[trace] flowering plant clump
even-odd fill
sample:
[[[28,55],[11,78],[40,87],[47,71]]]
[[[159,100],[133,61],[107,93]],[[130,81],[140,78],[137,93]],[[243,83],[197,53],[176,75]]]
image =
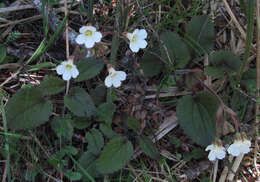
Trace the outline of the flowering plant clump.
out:
[[[111,68],[108,68],[109,75],[105,78],[105,84],[107,87],[111,87],[112,85],[116,88],[120,87],[122,80],[123,82],[126,78],[126,73],[122,71],[116,71],[113,67],[109,67]]]
[[[225,158],[226,153],[225,149],[222,145],[221,141],[218,139],[216,139],[215,142],[212,142],[214,143],[206,147],[205,151],[211,150],[210,151],[208,157],[210,161],[215,161],[217,159],[221,159]]]
[[[74,65],[72,60],[67,60],[69,61],[64,61],[59,65],[56,67],[56,71],[58,75],[62,75],[63,80],[67,81],[71,79],[72,78],[70,77],[75,78],[79,75],[79,72],[76,66]]]
[[[102,35],[100,32],[96,31],[96,28],[92,26],[84,26],[82,27],[81,27],[79,31],[80,33],[76,38],[75,42],[76,41],[79,44],[85,44],[86,49],[87,48],[91,48],[94,47],[95,43],[97,43],[101,41]]]
[[[235,137],[234,143],[229,146],[227,150],[229,154],[233,155],[234,156],[239,156],[241,154],[245,154],[249,152],[250,152],[251,141],[246,138],[245,134],[237,134],[236,139]]]
[[[140,48],[144,49],[145,47],[146,49],[147,43],[145,39],[147,38],[147,33],[145,29],[135,29],[133,33],[127,33],[127,37],[130,41],[130,49],[134,52],[138,52]]]

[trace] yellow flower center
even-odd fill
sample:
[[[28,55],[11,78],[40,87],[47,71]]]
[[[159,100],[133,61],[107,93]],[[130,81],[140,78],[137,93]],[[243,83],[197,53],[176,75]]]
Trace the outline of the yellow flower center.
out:
[[[73,68],[72,65],[68,64],[67,63],[65,67],[67,67],[65,68],[71,70]]]
[[[88,29],[85,33],[85,36],[90,37],[88,36],[93,36],[93,31],[89,30]]]
[[[134,34],[131,40],[132,44],[133,43],[136,41],[137,37],[136,33],[135,36]]]

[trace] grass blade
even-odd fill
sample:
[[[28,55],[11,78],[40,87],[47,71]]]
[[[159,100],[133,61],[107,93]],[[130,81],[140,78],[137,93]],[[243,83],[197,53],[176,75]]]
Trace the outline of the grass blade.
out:
[[[246,40],[245,53],[244,55],[242,64],[239,75],[239,79],[238,81],[239,83],[241,79],[244,72],[245,72],[246,66],[248,63],[248,59],[250,55],[251,46],[252,40],[253,42],[254,28],[254,24],[255,6],[255,1],[251,0],[250,0],[248,1],[247,2],[247,7],[246,11],[247,11],[246,15],[247,21],[247,33]]]

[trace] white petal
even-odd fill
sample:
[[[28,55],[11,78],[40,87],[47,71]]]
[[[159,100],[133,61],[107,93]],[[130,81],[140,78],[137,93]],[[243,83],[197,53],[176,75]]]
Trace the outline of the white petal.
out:
[[[64,73],[65,69],[64,65],[61,64],[56,67],[56,71],[58,75],[62,75]]]
[[[216,159],[215,152],[213,151],[211,151],[208,156],[208,159],[211,161],[215,161]]]
[[[126,35],[129,40],[131,41],[133,36],[133,34],[131,33],[127,33]]]
[[[88,28],[86,27],[88,26],[82,26],[79,30],[80,33],[83,34],[85,33]]]
[[[120,87],[121,83],[122,82],[118,79],[113,79],[112,82],[113,86],[116,88]]]
[[[138,34],[138,38],[142,39],[146,39],[147,37],[147,33],[145,29],[140,29],[142,30],[139,30]]]
[[[133,35],[138,34],[139,30],[140,29],[135,29],[133,33],[132,32]]]
[[[96,28],[92,26],[86,26],[86,30],[90,30],[91,31],[96,32]]]
[[[249,147],[251,146],[251,141],[250,140],[246,140],[242,142]]]
[[[68,70],[66,70],[63,74],[62,76],[63,80],[67,80],[66,81],[70,80],[71,76],[71,72]]]
[[[234,156],[238,156],[240,153],[240,151],[236,144],[231,144],[233,145],[230,145],[228,149],[227,148],[228,153]]]
[[[139,47],[143,49],[146,48],[147,44],[148,43],[144,40],[138,40],[136,43]]]
[[[209,145],[208,145],[205,150],[206,151],[214,149],[213,148],[213,144]]]
[[[79,72],[75,65],[73,65],[73,69],[71,71],[72,77],[75,78],[79,75]]]
[[[95,42],[100,42],[102,37],[102,34],[99,32],[95,32],[93,38]]]
[[[86,48],[90,48],[94,47],[95,42],[94,41],[92,37],[88,37],[85,42],[85,46]]]
[[[83,34],[81,34],[77,36],[75,41],[79,44],[84,44],[86,41],[86,36]]]
[[[240,149],[241,153],[245,154],[250,152],[250,148],[248,146],[244,145],[243,147],[242,145]]]
[[[134,52],[138,52],[140,48],[138,46],[136,43],[130,43],[130,49]]]
[[[218,159],[222,159],[225,158],[226,152],[222,150],[221,150],[217,152],[216,155]]]
[[[119,80],[122,81],[126,79],[126,73],[122,71],[117,71],[118,77]]]
[[[107,76],[105,79],[105,84],[107,87],[111,87],[112,85],[112,81],[110,76]]]

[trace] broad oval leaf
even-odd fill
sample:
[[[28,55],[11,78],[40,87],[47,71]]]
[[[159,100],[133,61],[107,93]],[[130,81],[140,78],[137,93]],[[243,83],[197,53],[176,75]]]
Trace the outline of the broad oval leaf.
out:
[[[90,57],[84,60],[80,60],[82,61],[77,62],[77,67],[79,71],[79,75],[76,79],[77,83],[78,82],[90,79],[94,77],[99,74],[99,73],[102,69],[104,65],[104,63],[103,59],[97,59],[94,57]]]
[[[165,48],[161,46],[161,53],[165,60],[168,60],[168,58],[167,54],[168,54],[172,62],[173,62],[177,69],[178,68],[182,68],[186,66],[190,59],[190,54],[188,48],[181,38],[177,33],[169,31],[165,32],[160,35],[160,38],[164,43],[167,49],[167,51],[168,53],[166,53]]]
[[[153,159],[158,159],[159,157],[159,153],[155,145],[150,138],[146,137],[139,136],[138,139],[140,146],[143,152],[147,155]]]
[[[7,120],[8,128],[16,130],[25,129],[31,129],[36,127],[47,122],[51,114],[52,110],[52,105],[51,101],[45,100],[40,90],[36,88],[25,87],[25,88],[19,90],[8,102],[6,108]]]
[[[185,133],[195,142],[200,145],[205,146],[209,145],[215,137],[216,133],[216,112],[218,107],[218,103],[215,97],[207,93],[201,93],[195,96],[185,96],[178,101],[177,108],[177,112],[178,122]]]
[[[92,153],[89,151],[85,152],[80,156],[78,163],[79,162],[82,166],[88,173],[91,177],[97,177],[101,174],[97,171],[96,164],[97,160],[97,156]],[[88,177],[84,175],[83,178],[88,179]]]
[[[73,139],[72,138],[74,129],[73,128],[71,118],[67,116],[64,118],[59,117],[55,116],[51,123],[51,127],[54,132],[55,132],[58,137],[64,137],[68,139],[69,140]]]
[[[88,144],[88,151],[89,151],[96,155],[99,155],[104,145],[104,139],[102,135],[97,129],[94,128],[89,131],[91,132],[86,133],[86,137]]]
[[[89,117],[95,114],[96,108],[91,98],[88,94],[83,88],[75,87],[71,89],[69,95],[68,95],[64,97],[64,103],[67,108],[76,115],[79,116],[87,116]]]
[[[114,104],[110,102],[106,103],[104,103],[100,105],[97,109],[97,116],[98,116],[97,120],[100,121],[106,121],[108,123],[112,123],[113,116],[116,108],[115,104]]]
[[[154,76],[158,74],[162,71],[163,67],[163,65],[159,58],[149,52],[145,52],[143,56],[141,61],[140,62],[140,68],[142,71],[145,77],[150,77]],[[158,47],[154,50],[150,50],[153,52],[157,53],[159,49]]]
[[[43,81],[40,85],[39,88],[43,94],[44,95],[53,95],[59,93],[65,89],[65,82],[61,79],[57,77],[49,75],[45,76]]]
[[[191,38],[191,39],[196,42],[194,43],[199,45],[199,49],[203,49],[200,51],[204,51],[202,53],[208,52],[213,49],[215,37],[214,29],[214,25],[210,20],[208,16],[204,15],[201,16],[194,16],[191,20],[186,27],[186,37]]]
[[[209,59],[211,64],[211,66],[207,67],[206,70],[205,70],[208,75],[218,77],[222,77],[226,75],[224,74],[231,74],[239,71],[240,69],[241,61],[239,57],[235,55],[230,51],[229,51],[219,50],[221,51],[217,51],[210,55]]]
[[[114,138],[119,136],[119,134],[113,131],[111,127],[112,126],[110,126],[106,124],[100,124],[99,130],[100,129],[101,130],[105,137],[109,138],[111,138],[109,139]]]
[[[130,160],[132,155],[133,155],[133,147],[130,141],[123,137],[118,137],[120,138],[115,138],[110,141],[105,147],[103,151],[97,161],[97,170],[104,174],[111,173],[123,168]]]

